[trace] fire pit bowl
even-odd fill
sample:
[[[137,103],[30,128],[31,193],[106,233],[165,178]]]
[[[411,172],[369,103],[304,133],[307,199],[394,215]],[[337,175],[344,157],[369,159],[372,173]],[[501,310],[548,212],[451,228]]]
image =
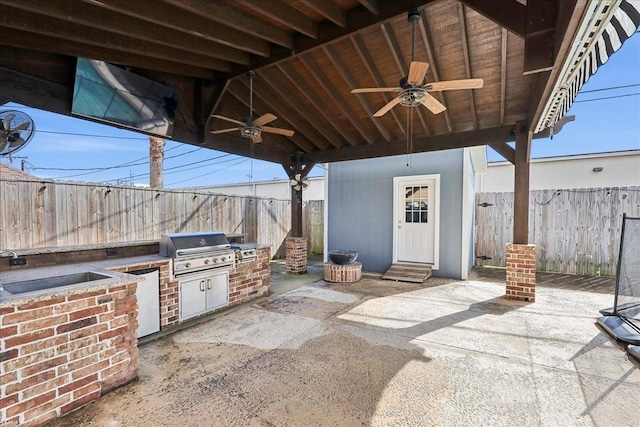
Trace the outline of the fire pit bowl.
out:
[[[334,264],[341,265],[347,265],[353,263],[356,259],[358,255],[358,252],[346,250],[339,250],[335,251],[329,251],[329,258]]]

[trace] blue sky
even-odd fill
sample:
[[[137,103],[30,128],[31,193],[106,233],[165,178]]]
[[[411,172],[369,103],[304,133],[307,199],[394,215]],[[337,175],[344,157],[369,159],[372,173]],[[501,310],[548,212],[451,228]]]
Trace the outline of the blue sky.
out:
[[[130,184],[134,183],[149,184],[148,151],[148,136],[83,120],[7,103],[2,109],[15,108],[27,112],[36,122],[36,135],[26,147],[17,153],[12,165],[19,169],[24,156],[28,172],[40,177],[80,181]],[[552,139],[533,140],[531,157],[541,157],[636,149],[640,149],[640,86],[592,92],[593,90],[640,84],[640,34],[636,33],[584,86],[569,114],[576,116],[576,121],[568,124]],[[254,160],[167,140],[165,147],[164,182],[165,188],[179,188],[252,181],[263,181],[286,177],[283,168],[277,164]],[[488,148],[488,160],[503,160],[501,156]],[[315,167],[309,176],[323,175],[323,169]],[[95,168],[107,168],[99,172]],[[610,97],[594,101],[587,100]]]

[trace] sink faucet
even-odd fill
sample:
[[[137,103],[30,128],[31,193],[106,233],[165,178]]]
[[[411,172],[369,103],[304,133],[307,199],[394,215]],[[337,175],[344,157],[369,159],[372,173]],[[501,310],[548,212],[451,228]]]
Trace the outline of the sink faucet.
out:
[[[12,255],[13,258],[18,258],[18,256],[16,252],[9,250],[0,250],[0,254],[4,253],[8,253]],[[3,290],[2,282],[0,276],[0,292],[4,291]]]
[[[8,253],[12,255],[13,258],[18,258],[18,256],[16,252],[9,250],[0,250],[0,254],[4,253]]]

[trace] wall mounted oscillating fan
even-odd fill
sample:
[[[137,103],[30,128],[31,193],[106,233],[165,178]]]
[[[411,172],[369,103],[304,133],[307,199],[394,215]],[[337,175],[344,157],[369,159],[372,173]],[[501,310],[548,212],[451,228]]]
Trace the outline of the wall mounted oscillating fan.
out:
[[[0,111],[0,156],[9,156],[15,153],[24,147],[31,139],[35,132],[35,126],[31,117],[23,112],[15,110]]]
[[[302,191],[308,187],[309,183],[309,181],[307,177],[303,177],[301,173],[296,173],[290,180],[290,184],[294,189],[298,191]]]

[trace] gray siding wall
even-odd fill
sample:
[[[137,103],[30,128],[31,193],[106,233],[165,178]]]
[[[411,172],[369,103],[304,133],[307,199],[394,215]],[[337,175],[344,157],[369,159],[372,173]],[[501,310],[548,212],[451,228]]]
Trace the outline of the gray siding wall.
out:
[[[391,265],[393,254],[393,178],[397,176],[440,174],[440,239],[439,270],[434,271],[434,276],[456,278],[460,278],[461,264],[461,244],[462,180],[463,150],[459,149],[411,155],[411,167],[406,166],[407,156],[400,156],[333,163],[329,167],[328,194],[328,250],[354,250],[359,253],[358,261],[362,262],[364,271],[383,272]]]
[[[467,272],[470,272],[475,263],[475,238],[474,240],[475,232],[474,228],[475,222],[475,177],[475,172],[471,158],[467,157],[464,161],[468,162],[470,172],[468,177],[470,194],[468,195],[469,199],[469,203],[468,207],[471,221],[468,232],[469,251],[468,270]]]

